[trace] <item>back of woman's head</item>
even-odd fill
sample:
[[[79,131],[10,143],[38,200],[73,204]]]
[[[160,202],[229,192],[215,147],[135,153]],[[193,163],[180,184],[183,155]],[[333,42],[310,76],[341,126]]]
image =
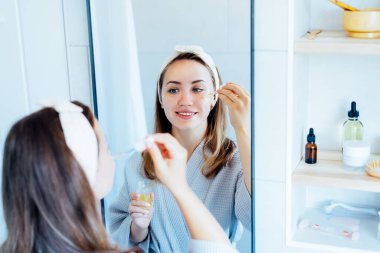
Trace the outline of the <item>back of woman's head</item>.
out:
[[[47,252],[110,252],[114,249],[109,245],[104,227],[99,216],[94,195],[84,172],[66,144],[64,135],[61,127],[58,113],[53,108],[45,108],[26,117],[17,122],[11,129],[5,142],[3,162],[2,192],[4,213],[8,231],[8,238],[1,248],[2,252],[12,253]]]

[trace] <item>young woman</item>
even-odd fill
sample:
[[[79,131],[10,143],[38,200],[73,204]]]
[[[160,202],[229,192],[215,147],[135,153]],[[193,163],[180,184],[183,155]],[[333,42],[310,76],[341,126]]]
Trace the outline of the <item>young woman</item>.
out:
[[[114,173],[114,163],[108,151],[106,140],[96,120],[88,107],[78,102],[74,104],[67,101],[51,101],[44,103],[47,107],[20,120],[12,127],[7,137],[4,151],[2,193],[5,218],[8,230],[8,237],[1,247],[0,252],[9,253],[39,253],[62,252],[68,253],[91,252],[122,252],[109,242],[96,205],[96,197],[101,198],[109,191]],[[148,150],[154,162],[157,176],[171,191],[176,190],[174,195],[184,212],[185,219],[189,227],[192,238],[197,239],[190,242],[190,252],[208,252],[213,249],[222,252],[234,252],[222,230],[216,221],[188,187],[184,176],[186,157],[186,152],[171,136],[151,135]],[[208,224],[208,230],[204,230],[197,224],[198,220]],[[136,248],[123,252],[142,252]],[[198,212],[193,212],[196,207]]]
[[[200,48],[186,48],[177,48],[175,54],[164,67],[160,74],[157,86],[155,121],[155,133],[171,133],[175,138],[188,152],[186,175],[188,184],[198,197],[206,206],[222,227],[232,243],[240,239],[241,233],[241,222],[247,229],[251,230],[251,193],[250,98],[247,92],[237,85],[229,82],[221,87],[221,80],[216,67],[211,57]],[[179,207],[168,190],[160,184],[155,183],[158,176],[153,168],[152,158],[148,153],[141,156],[136,154],[128,161],[125,182],[118,197],[110,207],[110,215],[109,220],[112,236],[119,244],[128,245],[137,245],[147,252],[185,252],[190,237],[188,228]],[[145,178],[150,179],[154,196],[154,204],[147,210],[144,202],[138,200],[136,190],[138,181]],[[238,152],[235,143],[226,137],[226,117],[223,103],[228,106],[231,123],[237,138]],[[205,224],[199,223],[205,228]]]

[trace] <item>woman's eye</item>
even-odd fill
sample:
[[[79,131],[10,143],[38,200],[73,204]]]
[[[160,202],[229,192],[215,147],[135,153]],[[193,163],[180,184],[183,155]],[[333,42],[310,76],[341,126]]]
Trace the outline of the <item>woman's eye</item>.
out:
[[[167,92],[171,94],[174,94],[178,92],[178,89],[176,89],[172,88],[174,89],[169,89]]]
[[[199,93],[199,92],[203,92],[205,90],[202,88],[193,88],[193,91]]]

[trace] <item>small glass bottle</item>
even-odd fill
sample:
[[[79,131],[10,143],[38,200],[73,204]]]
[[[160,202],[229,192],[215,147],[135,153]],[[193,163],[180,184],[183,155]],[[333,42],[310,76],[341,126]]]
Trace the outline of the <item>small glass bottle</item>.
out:
[[[356,102],[352,100],[351,105],[351,109],[348,113],[348,120],[345,121],[343,125],[343,144],[345,140],[346,141],[356,140],[358,141],[363,140],[363,126],[362,122],[358,119],[359,115],[359,111],[356,110]]]
[[[138,183],[136,192],[138,195],[138,200],[148,202],[152,207],[152,203],[153,201],[151,195],[151,189],[148,185],[145,180],[139,180]],[[149,208],[150,207],[146,208],[149,209]]]
[[[315,137],[313,128],[311,128],[309,129],[309,133],[307,136],[307,143],[305,146],[305,162],[309,164],[315,164],[317,161],[317,146],[315,143]]]

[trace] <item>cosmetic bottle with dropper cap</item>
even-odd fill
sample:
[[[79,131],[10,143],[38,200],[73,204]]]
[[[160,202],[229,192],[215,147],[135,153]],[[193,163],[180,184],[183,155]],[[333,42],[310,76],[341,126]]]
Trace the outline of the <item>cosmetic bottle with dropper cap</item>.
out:
[[[358,119],[359,115],[359,111],[356,110],[356,102],[352,100],[351,105],[351,109],[348,113],[348,120],[345,121],[343,125],[343,143],[346,141],[356,140],[357,141],[363,140],[363,126],[362,122]]]
[[[307,136],[307,143],[305,146],[305,162],[309,164],[315,164],[317,161],[317,146],[315,143],[315,137],[313,128],[311,128],[309,129],[309,133]]]

